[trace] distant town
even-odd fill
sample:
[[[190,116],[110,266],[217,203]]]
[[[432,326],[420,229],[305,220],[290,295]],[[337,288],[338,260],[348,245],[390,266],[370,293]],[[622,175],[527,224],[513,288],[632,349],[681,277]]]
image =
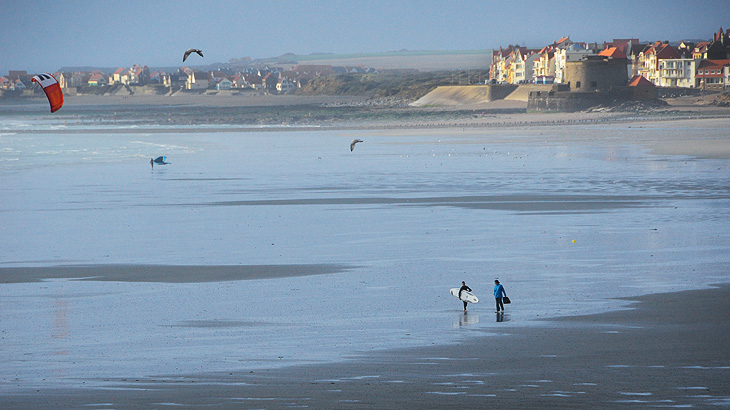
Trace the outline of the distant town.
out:
[[[59,83],[64,93],[68,95],[85,94],[102,94],[106,95],[133,94],[137,92],[173,95],[178,92],[197,92],[229,90],[243,90],[258,91],[276,94],[284,94],[303,86],[316,77],[347,73],[378,73],[376,69],[369,67],[339,67],[328,65],[296,65],[289,69],[273,66],[241,68],[237,70],[229,69],[221,69],[213,71],[202,71],[185,66],[172,73],[150,70],[149,66],[136,65],[127,68],[121,67],[109,75],[101,71],[90,71],[58,72],[52,73]],[[28,95],[33,94],[34,85],[30,81],[33,75],[24,71],[11,71],[5,76],[0,78],[0,93],[4,91],[20,95],[24,92]]]
[[[562,91],[604,91],[611,87],[647,86],[715,91],[730,90],[730,29],[724,32],[721,27],[706,41],[683,41],[671,44],[667,41],[641,42],[638,38],[614,39],[610,42],[598,43],[576,42],[566,36],[537,50],[513,44],[493,50],[487,83],[495,85],[548,84],[563,85]],[[249,67],[229,68],[206,71],[183,66],[175,72],[152,71],[145,64],[119,68],[111,74],[100,71],[53,72],[65,94],[129,95],[151,93],[162,95],[191,92],[203,93],[225,90],[256,91],[274,94],[285,94],[306,86],[313,78],[348,73],[379,73],[378,69],[364,66],[344,67],[321,65],[292,64],[288,67]],[[32,95],[39,92],[38,86],[30,81],[34,74],[15,69],[0,77],[0,97]]]
[[[709,41],[692,42],[687,40],[673,46],[667,41],[643,43],[637,39],[618,39],[600,44],[596,43],[574,42],[568,37],[561,38],[555,42],[540,49],[530,49],[517,45],[512,45],[494,50],[490,70],[490,81],[498,83],[522,84],[526,83],[547,84],[568,84],[569,63],[594,60],[616,60],[617,66],[625,65],[629,84],[647,81],[657,87],[700,88],[706,90],[722,91],[730,87],[730,28],[725,32],[721,27]],[[573,84],[577,89],[582,86]]]

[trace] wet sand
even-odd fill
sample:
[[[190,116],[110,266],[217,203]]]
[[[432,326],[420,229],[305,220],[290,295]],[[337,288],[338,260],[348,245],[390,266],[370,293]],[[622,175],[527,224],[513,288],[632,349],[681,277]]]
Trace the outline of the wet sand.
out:
[[[730,405],[730,347],[727,343],[730,332],[730,284],[716,288],[631,298],[637,302],[635,308],[603,314],[544,321],[540,326],[527,328],[510,325],[510,311],[527,302],[513,296],[513,303],[502,318],[493,313],[493,320],[502,320],[503,332],[489,337],[473,335],[459,344],[363,354],[343,363],[304,366],[239,373],[233,370],[223,373],[121,380],[97,380],[106,384],[101,388],[24,391],[2,397],[3,408],[17,409],[58,408],[112,408],[116,409],[184,407],[229,409],[252,408],[338,408],[421,409],[455,407],[468,408],[635,408],[675,407],[712,408]],[[482,322],[489,315],[482,313]]]
[[[445,106],[409,107],[406,101],[347,96],[264,95],[243,93],[220,93],[220,95],[184,95],[162,96],[158,95],[102,96],[89,95],[69,96],[63,110],[51,117],[68,129],[54,127],[53,132],[57,134],[102,133],[165,133],[173,125],[177,133],[292,131],[320,129],[325,130],[393,130],[397,131],[419,129],[530,127],[594,124],[628,124],[685,120],[726,120],[730,115],[730,108],[709,105],[703,100],[688,97],[669,99],[666,106],[632,112],[593,111],[566,113],[527,112],[527,102],[500,100],[480,104]],[[7,112],[44,112],[46,108],[41,98],[0,102],[0,107]],[[8,129],[16,133],[30,134],[47,133],[45,129]],[[74,128],[83,124],[84,129]]]
[[[234,365],[225,373],[151,376],[125,379],[79,379],[77,385],[95,387],[72,389],[29,388],[23,383],[4,385],[13,392],[0,397],[1,408],[166,408],[182,404],[190,408],[441,408],[454,406],[470,408],[549,408],[712,407],[730,405],[730,353],[727,345],[730,286],[717,289],[641,297],[636,310],[548,321],[527,327],[505,315],[501,334],[469,325],[472,316],[482,323],[497,319],[486,303],[465,316],[455,309],[453,316],[466,336],[461,344],[363,354],[343,363],[289,367],[284,369],[242,371]],[[524,142],[537,143],[543,140],[540,125],[574,125],[577,131],[554,137],[567,145],[606,144],[605,132],[581,124],[619,123],[609,142],[642,146],[658,154],[730,159],[726,118],[709,118],[674,121],[653,116],[615,118],[606,113],[578,113],[573,116],[549,114],[494,114],[475,127],[495,127],[493,139],[506,141],[524,125],[536,125]],[[216,267],[128,265],[45,268],[0,268],[0,284],[64,278],[116,281],[184,283],[325,274],[347,270],[351,265],[269,265]],[[398,198],[347,198],[226,201],[195,203],[182,202],[164,206],[217,206],[224,210],[234,206],[269,204],[304,205],[349,201],[361,204],[382,203],[416,206],[442,206],[550,212],[572,206],[571,211],[615,207],[642,207],[649,196],[583,195],[482,197],[428,197],[417,200]],[[383,136],[440,133],[421,120],[408,123],[371,122],[355,125],[341,125],[342,129],[383,129]],[[177,321],[172,326],[245,328],[250,322],[236,319]],[[530,301],[515,301],[508,309],[516,312]],[[442,120],[436,126],[453,127],[452,120]],[[659,139],[650,128],[667,130]],[[31,363],[21,351],[21,366]],[[630,138],[620,131],[631,126]],[[466,119],[456,126],[472,126]],[[634,131],[646,127],[647,135]]]
[[[33,267],[16,267],[0,268],[0,284],[11,283],[23,283],[38,282],[51,279],[62,279],[125,282],[188,283],[216,282],[294,277],[338,273],[351,268],[345,265],[330,264],[310,265],[240,265],[218,266],[183,266],[161,265],[93,265],[71,266]]]

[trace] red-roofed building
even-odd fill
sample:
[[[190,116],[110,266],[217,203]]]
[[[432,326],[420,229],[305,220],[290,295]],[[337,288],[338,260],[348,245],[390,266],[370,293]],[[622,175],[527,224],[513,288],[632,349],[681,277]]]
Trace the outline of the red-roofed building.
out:
[[[618,59],[619,58],[623,59],[627,58],[626,54],[619,48],[614,46],[604,50],[598,53],[599,56],[601,56]]]
[[[631,79],[630,79],[627,85],[633,87],[645,86],[656,87],[653,83],[642,76],[638,75],[636,75]]]
[[[164,76],[164,72],[160,71],[152,71],[154,72],[150,72],[149,79],[149,83],[152,84],[161,84],[162,82],[162,77]]]
[[[585,43],[578,43],[571,41],[568,35],[543,48],[536,52],[537,56],[534,59],[532,71],[533,73],[532,78],[540,82],[549,81],[553,81],[556,83],[565,83],[565,72],[567,63],[573,61],[578,61],[587,56],[596,54],[596,48]]]
[[[103,73],[99,72],[93,72],[87,81],[87,85],[92,86],[102,86],[107,85],[107,81],[108,82],[106,77]]]
[[[215,77],[214,77],[213,81],[210,83],[215,84],[215,89],[218,90],[229,90],[233,88],[233,84],[231,80],[226,77],[219,78]]]
[[[121,77],[125,70],[125,69],[121,67],[114,71],[115,72],[110,75],[109,80],[109,85],[113,85],[121,82]]]
[[[681,58],[677,50],[666,42],[661,42],[657,41],[640,53],[639,58],[640,63],[639,74],[646,78],[656,85],[659,83],[659,61],[665,59],[677,59]]]
[[[276,73],[268,73],[262,77],[262,86],[264,89],[273,91],[276,90],[276,85],[279,80],[278,74]]]
[[[524,49],[524,53],[521,48],[515,50],[508,58],[505,62],[506,63],[507,77],[507,82],[514,84],[522,84],[532,81],[533,75],[534,62],[539,56],[537,50]]]
[[[613,42],[604,43],[604,49],[608,49],[614,47],[620,50],[626,55],[628,55],[632,46],[640,43],[638,38],[633,39],[613,39]]]
[[[144,85],[149,83],[150,73],[149,67],[135,64],[128,70],[129,76],[129,84]]]
[[[701,61],[697,69],[696,77],[699,83],[699,86],[704,90],[710,90],[723,91],[725,88],[725,67],[730,64],[730,60],[726,59],[722,60],[705,60]]]
[[[551,45],[545,47],[538,52],[538,58],[534,61],[533,74],[535,78],[545,79],[550,78],[553,82],[555,78],[555,47]]]
[[[234,88],[244,88],[245,86],[245,80],[243,74],[239,72],[234,75],[231,79],[233,89]]]
[[[539,51],[530,49],[516,45],[511,45],[505,49],[501,47],[497,50],[492,50],[492,65],[489,66],[489,78],[499,83],[521,84],[532,80],[535,65],[534,63],[539,57]]]
[[[706,59],[707,55],[707,47],[709,43],[709,42],[704,41],[706,42],[700,42],[693,48],[692,53],[692,58],[697,60]]]
[[[633,98],[638,100],[647,99],[655,99],[657,94],[656,87],[652,82],[643,77],[639,75],[636,75],[628,81],[628,86],[632,88],[633,94]]]
[[[499,83],[510,82],[510,67],[515,60],[517,53],[521,56],[528,56],[528,50],[526,47],[522,47],[518,45],[510,45],[504,49],[501,47],[497,50],[493,50],[492,57],[492,63],[490,66],[490,79],[492,79]],[[511,74],[515,74],[513,70]]]
[[[625,65],[627,74],[627,78],[632,77],[632,73],[633,69],[632,65],[632,61],[628,59],[627,54],[618,46],[612,46],[606,49],[605,49],[598,53],[598,56],[610,59],[612,60],[623,61]],[[625,46],[628,47],[630,43]]]

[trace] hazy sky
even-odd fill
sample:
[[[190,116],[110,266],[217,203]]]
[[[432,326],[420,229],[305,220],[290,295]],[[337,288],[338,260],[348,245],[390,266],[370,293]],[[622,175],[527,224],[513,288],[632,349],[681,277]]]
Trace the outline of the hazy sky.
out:
[[[184,49],[195,47],[204,49],[205,64],[248,56],[256,58],[277,56],[288,52],[306,54],[318,52],[335,53],[361,53],[400,50],[446,50],[489,49],[516,43],[538,48],[568,34],[575,41],[609,41],[614,38],[638,38],[643,41],[709,38],[719,27],[730,28],[730,0],[674,1],[646,0],[569,0],[555,1],[535,0],[489,1],[481,0],[429,1],[396,0],[222,1],[183,0],[171,1],[141,0],[107,1],[82,1],[4,0],[0,9],[0,75],[12,68],[31,72],[54,71],[63,66],[129,66],[136,63],[152,66],[179,66]]]

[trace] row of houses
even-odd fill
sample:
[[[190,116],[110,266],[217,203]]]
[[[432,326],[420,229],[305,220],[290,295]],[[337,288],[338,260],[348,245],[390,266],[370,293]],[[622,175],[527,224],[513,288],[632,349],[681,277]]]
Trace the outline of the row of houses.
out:
[[[721,27],[713,36],[712,40],[695,43],[684,41],[675,46],[665,42],[642,43],[637,39],[618,39],[600,44],[592,43],[573,42],[569,37],[564,37],[553,43],[540,49],[530,49],[517,45],[513,45],[493,51],[490,69],[490,82],[495,83],[552,83],[563,84],[567,83],[566,68],[569,62],[579,61],[594,57],[608,58],[625,62],[627,79],[637,76],[643,77],[656,86],[667,87],[699,88],[707,90],[721,90],[730,89],[730,29],[724,32]]]
[[[177,73],[163,76],[162,85],[173,88],[183,88],[189,90],[214,89],[218,90],[237,89],[249,89],[271,91],[283,93],[305,86],[308,82],[317,77],[345,73],[378,73],[374,68],[360,66],[354,67],[340,67],[328,65],[297,65],[288,70],[278,67],[268,67],[256,69],[249,69],[232,73],[228,71],[201,71],[183,67]]]
[[[15,91],[21,92],[27,89],[32,85],[31,80],[33,75],[29,75],[26,71],[14,71],[10,70],[7,76],[0,76],[0,90]]]
[[[162,80],[163,85],[172,89],[200,90],[211,89],[221,90],[240,89],[248,89],[274,91],[281,93],[285,93],[291,90],[305,85],[310,79],[320,75],[327,75],[333,72],[331,66],[326,66],[324,70],[317,66],[299,66],[293,70],[287,71],[282,68],[276,67],[253,69],[232,73],[225,71],[206,71],[194,70],[184,66],[176,73],[163,75]]]
[[[148,66],[135,65],[128,68],[119,68],[110,75],[101,71],[79,72],[60,72],[54,73],[62,89],[85,87],[98,87],[120,85],[127,86],[161,85],[172,90],[200,90],[213,89],[218,90],[245,89],[264,90],[270,92],[285,93],[305,85],[315,77],[347,73],[378,73],[374,68],[361,66],[349,67],[342,67],[327,65],[297,65],[289,69],[278,67],[246,68],[238,71],[226,70],[205,71],[184,67],[173,73],[167,73],[160,71],[151,71]],[[22,90],[31,86],[30,80],[32,76],[23,71],[11,71],[8,76],[0,77],[0,89],[11,90]]]

